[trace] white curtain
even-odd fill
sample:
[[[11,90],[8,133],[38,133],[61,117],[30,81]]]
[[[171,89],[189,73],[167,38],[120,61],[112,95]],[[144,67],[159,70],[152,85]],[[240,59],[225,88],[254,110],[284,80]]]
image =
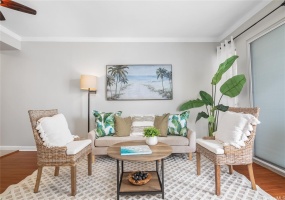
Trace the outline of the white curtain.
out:
[[[219,66],[222,62],[223,62],[228,58],[234,55],[236,55],[236,49],[235,44],[233,40],[233,37],[231,37],[230,44],[228,40],[224,40],[226,41],[223,43],[222,42],[220,47],[219,45],[217,48],[217,70]],[[237,63],[235,60],[235,62],[229,70],[223,75],[222,79],[218,85],[217,84],[217,89],[218,91],[220,87],[225,81],[234,76],[237,75]],[[230,106],[236,107],[238,102],[238,97],[232,98],[226,96],[225,95],[221,101],[221,103],[225,105]]]

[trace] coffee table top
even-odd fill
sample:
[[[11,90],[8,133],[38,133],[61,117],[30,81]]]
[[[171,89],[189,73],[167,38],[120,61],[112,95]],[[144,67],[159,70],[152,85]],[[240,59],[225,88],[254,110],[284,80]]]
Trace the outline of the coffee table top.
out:
[[[118,143],[111,146],[107,148],[107,154],[111,157],[118,160],[131,161],[152,161],[159,160],[165,158],[171,154],[172,152],[172,147],[164,143],[158,142],[158,144],[156,145],[149,145],[150,149],[152,150],[152,154],[132,155],[121,155],[120,152],[120,147],[123,146],[129,146],[146,145],[146,143],[143,139],[142,141],[131,141]]]

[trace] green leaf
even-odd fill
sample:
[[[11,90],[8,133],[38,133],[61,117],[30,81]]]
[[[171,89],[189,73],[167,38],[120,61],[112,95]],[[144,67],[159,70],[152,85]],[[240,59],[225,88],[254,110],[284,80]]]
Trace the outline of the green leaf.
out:
[[[215,110],[216,109],[220,111],[224,112],[228,110],[229,106],[225,106],[222,104],[218,104],[220,105],[215,106]]]
[[[181,105],[179,109],[181,111],[187,110],[193,108],[201,107],[206,104],[202,101],[203,100],[197,99],[195,100],[191,100]]]
[[[222,76],[233,64],[238,57],[238,56],[235,55],[231,57],[227,59],[227,60],[220,64],[219,68],[216,73],[212,79],[211,85],[215,85],[221,80]]]
[[[224,95],[231,97],[235,97],[239,95],[246,81],[245,75],[241,74],[243,75],[237,75],[227,80],[220,88],[220,92]]]
[[[197,117],[195,122],[196,122],[202,118],[202,117],[207,119],[209,116],[208,114],[204,112],[199,112],[201,113],[198,113]]]
[[[211,95],[204,91],[200,91],[200,95],[203,102],[207,105],[212,105],[213,103],[213,99]]]
[[[208,121],[211,123],[213,123],[215,121],[215,117],[211,115],[208,117]]]
[[[169,134],[174,135],[175,133],[175,129],[173,127],[169,127]]]
[[[187,131],[189,130],[185,127],[183,128],[182,128],[179,134],[185,137],[187,136]]]
[[[172,122],[175,127],[177,132],[180,133],[182,127],[180,123],[177,119],[173,119]]]

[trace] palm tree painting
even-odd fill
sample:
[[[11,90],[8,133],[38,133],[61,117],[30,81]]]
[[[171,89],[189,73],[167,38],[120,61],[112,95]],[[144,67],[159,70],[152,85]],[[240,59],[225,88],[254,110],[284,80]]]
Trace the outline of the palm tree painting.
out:
[[[168,64],[163,65],[107,65],[106,70],[107,77],[106,78],[106,96],[107,100],[170,100],[173,98],[172,83],[172,65]]]

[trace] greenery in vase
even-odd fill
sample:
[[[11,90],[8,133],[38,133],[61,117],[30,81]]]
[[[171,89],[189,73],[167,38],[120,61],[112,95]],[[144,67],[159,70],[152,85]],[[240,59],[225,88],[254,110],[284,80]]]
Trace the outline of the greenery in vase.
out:
[[[209,136],[213,136],[213,132],[217,130],[218,125],[218,121],[219,111],[223,112],[227,111],[229,107],[222,104],[220,104],[221,100],[224,95],[232,98],[238,96],[242,90],[244,85],[246,81],[245,75],[242,74],[234,76],[223,83],[220,88],[221,96],[219,99],[216,98],[217,94],[217,85],[220,81],[222,79],[222,75],[229,69],[230,69],[233,64],[238,57],[238,56],[234,55],[219,65],[219,67],[217,71],[212,79],[211,85],[212,85],[211,95],[204,91],[200,91],[200,98],[193,100],[188,101],[184,103],[180,106],[180,111],[188,110],[194,108],[205,106],[206,107],[206,111],[199,112],[196,118],[196,122],[202,118],[208,119]]]
[[[147,127],[149,128],[145,128],[144,131],[144,137],[151,137],[158,136],[160,133],[160,131],[154,127]]]

